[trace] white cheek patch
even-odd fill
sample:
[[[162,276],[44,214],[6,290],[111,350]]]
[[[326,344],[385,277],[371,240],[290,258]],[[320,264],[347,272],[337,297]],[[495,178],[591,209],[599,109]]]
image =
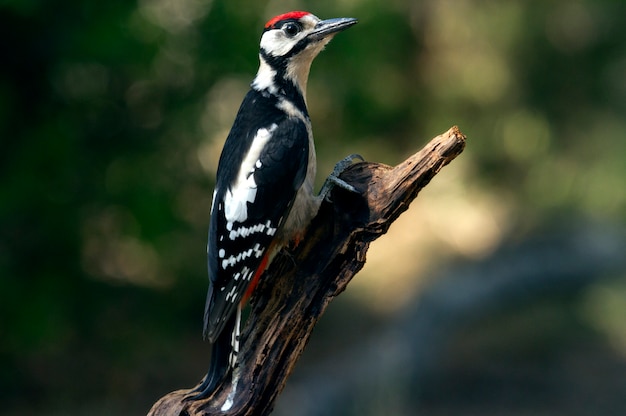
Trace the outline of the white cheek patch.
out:
[[[272,30],[267,31],[262,35],[260,45],[266,52],[273,56],[282,56],[286,54],[301,40],[304,35],[302,33],[299,35],[292,38],[287,37],[280,29]]]

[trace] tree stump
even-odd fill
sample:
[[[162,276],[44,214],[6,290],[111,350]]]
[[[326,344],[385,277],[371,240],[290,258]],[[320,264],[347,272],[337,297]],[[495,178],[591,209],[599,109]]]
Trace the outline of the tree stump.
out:
[[[223,383],[210,398],[197,401],[183,401],[189,390],[180,390],[167,394],[154,404],[148,416],[268,415],[271,411],[275,400],[282,390],[305,346],[315,325],[331,301],[344,290],[353,277],[364,266],[369,243],[385,233],[393,221],[408,208],[409,204],[440,170],[463,151],[466,139],[456,126],[446,132],[432,139],[423,149],[395,167],[371,162],[356,163],[342,174],[341,178],[355,187],[359,193],[351,193],[339,188],[332,189],[331,202],[323,202],[318,213],[312,221],[301,243],[295,248],[282,250],[264,274],[251,301],[251,310],[241,335],[239,366],[232,378]],[[208,361],[199,368],[208,368]]]

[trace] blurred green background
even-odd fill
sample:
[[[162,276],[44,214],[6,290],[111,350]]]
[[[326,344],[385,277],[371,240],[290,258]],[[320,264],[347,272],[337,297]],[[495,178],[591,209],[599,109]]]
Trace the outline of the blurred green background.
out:
[[[626,214],[626,2],[606,0],[506,1],[399,0],[279,1],[206,0],[72,1],[2,0],[0,10],[0,415],[143,415],[162,394],[198,382],[208,365],[209,346],[201,340],[201,322],[207,283],[205,257],[208,217],[217,158],[238,106],[256,71],[258,42],[264,22],[276,14],[295,9],[310,10],[322,18],[352,16],[361,22],[335,39],[313,65],[307,96],[317,142],[320,180],[346,154],[358,152],[367,159],[394,165],[455,124],[469,137],[465,152],[436,177],[387,235],[372,244],[366,267],[322,319],[283,397],[278,400],[276,414],[307,414],[300,404],[317,398],[325,382],[324,374],[310,374],[321,362],[341,369],[341,355],[363,350],[366,339],[379,339],[405,317],[412,306],[442,302],[422,296],[440,281],[457,281],[446,291],[470,296],[483,280],[461,278],[465,272],[504,259],[524,249],[524,263],[508,262],[484,275],[498,276],[520,266],[540,290],[524,287],[488,297],[489,310],[462,314],[441,342],[435,363],[411,383],[391,377],[372,383],[364,397],[377,405],[329,404],[316,414],[517,414],[626,414],[626,276],[624,234]],[[553,247],[564,247],[560,264],[542,256]],[[578,281],[552,279],[580,270]],[[602,262],[584,261],[600,250]],[[446,315],[445,301],[432,316]]]

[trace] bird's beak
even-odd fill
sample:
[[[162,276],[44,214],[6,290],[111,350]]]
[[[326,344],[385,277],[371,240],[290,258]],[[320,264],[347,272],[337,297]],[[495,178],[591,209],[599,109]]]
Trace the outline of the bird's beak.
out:
[[[330,35],[333,35],[339,32],[344,30],[358,22],[358,20],[354,18],[334,18],[332,19],[324,20],[317,23],[313,31],[307,36],[310,40],[317,41],[321,40],[325,38]]]

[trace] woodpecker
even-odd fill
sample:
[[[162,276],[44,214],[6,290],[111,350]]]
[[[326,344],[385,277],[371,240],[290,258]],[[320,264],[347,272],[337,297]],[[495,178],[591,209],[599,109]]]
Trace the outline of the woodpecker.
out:
[[[204,335],[212,344],[212,355],[209,371],[191,399],[200,399],[209,396],[237,364],[241,309],[252,293],[262,274],[280,248],[292,241],[298,242],[331,186],[337,185],[355,192],[353,187],[336,177],[357,155],[350,156],[338,164],[318,196],[313,193],[316,170],[316,158],[311,124],[306,104],[307,79],[313,59],[337,33],[357,23],[355,18],[339,18],[322,20],[308,12],[294,11],[274,17],[266,23],[260,40],[259,69],[240,107],[220,157],[212,203],[207,251],[210,282],[204,317]]]

